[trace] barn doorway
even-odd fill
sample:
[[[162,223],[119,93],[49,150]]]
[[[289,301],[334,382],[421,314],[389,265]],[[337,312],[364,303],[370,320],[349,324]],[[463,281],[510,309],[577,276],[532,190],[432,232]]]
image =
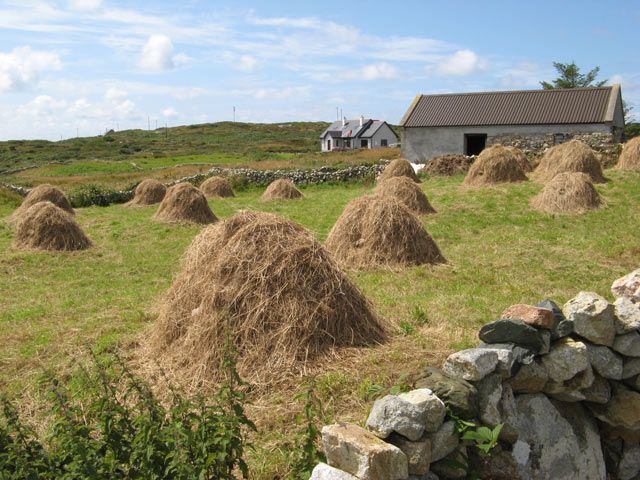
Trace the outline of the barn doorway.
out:
[[[486,145],[487,134],[464,134],[464,147],[465,155],[479,155],[484,149]]]

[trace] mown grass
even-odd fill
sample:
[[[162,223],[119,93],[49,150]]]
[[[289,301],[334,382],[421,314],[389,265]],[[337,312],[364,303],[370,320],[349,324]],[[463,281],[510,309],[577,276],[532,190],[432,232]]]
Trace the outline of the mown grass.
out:
[[[547,297],[563,303],[582,290],[593,290],[609,298],[612,280],[638,267],[640,256],[640,174],[608,171],[611,182],[597,187],[607,201],[607,208],[579,216],[551,216],[532,211],[527,202],[541,187],[533,182],[487,189],[469,189],[461,186],[462,177],[428,179],[421,185],[438,213],[423,219],[426,228],[437,241],[448,260],[447,265],[414,267],[398,271],[381,270],[349,273],[381,312],[396,328],[388,345],[344,353],[344,358],[321,367],[317,381],[318,393],[324,405],[323,421],[363,421],[373,395],[398,383],[405,383],[426,364],[437,365],[453,350],[475,344],[478,326],[493,319],[512,303],[533,303]],[[0,226],[0,378],[7,392],[33,391],[39,372],[46,367],[64,369],[89,346],[100,349],[117,345],[126,352],[135,349],[135,342],[152,323],[158,299],[178,270],[180,256],[200,228],[157,224],[151,218],[155,208],[129,209],[119,205],[78,210],[78,220],[97,245],[87,252],[58,254],[23,252],[11,248],[13,231],[4,224]],[[210,201],[214,213],[224,219],[243,207],[279,213],[309,227],[322,241],[348,201],[370,191],[370,186],[352,185],[304,187],[305,200],[267,204],[259,202],[260,189],[243,190],[233,199]],[[295,428],[294,414],[302,407],[292,398],[299,388],[295,381],[289,388],[255,397],[251,412],[261,428],[251,462],[255,478],[273,478],[287,470],[286,436]],[[0,195],[0,217],[7,216],[15,205],[15,199]]]

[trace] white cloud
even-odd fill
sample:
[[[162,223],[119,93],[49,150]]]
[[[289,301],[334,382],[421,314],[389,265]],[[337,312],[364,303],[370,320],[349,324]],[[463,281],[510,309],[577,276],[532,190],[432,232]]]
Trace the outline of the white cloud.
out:
[[[468,49],[466,49],[457,51],[453,54],[443,59],[435,68],[436,73],[443,76],[463,76],[471,74],[484,69],[486,64],[476,53]]]
[[[388,63],[377,63],[363,66],[364,67],[348,72],[345,76],[345,78],[355,80],[375,81],[376,80],[394,80],[400,77],[400,73],[397,67]]]
[[[69,8],[73,10],[88,11],[95,10],[99,8],[102,4],[102,0],[69,0],[68,3]]]
[[[249,55],[242,55],[238,60],[236,64],[236,68],[240,70],[249,72],[253,71],[256,67],[258,63],[257,59],[253,56]]]
[[[5,92],[12,92],[27,89],[37,83],[41,73],[50,70],[58,70],[62,68],[62,63],[58,54],[53,52],[33,50],[30,46],[24,46],[13,49],[10,53],[0,53],[0,93]]]
[[[306,86],[298,86],[294,87],[288,86],[290,87],[278,88],[261,88],[250,92],[256,99],[263,100],[285,100],[294,97],[298,99],[308,95],[310,87]],[[240,94],[245,92],[236,92]]]
[[[172,107],[166,107],[162,112],[162,113],[165,118],[170,119],[174,118],[178,116],[178,112]]]
[[[57,100],[48,95],[40,95],[25,104],[18,107],[18,113],[32,116],[43,117],[47,117],[51,115],[56,111],[62,109],[68,104],[63,100]]]
[[[175,69],[174,56],[174,47],[172,41],[167,35],[161,34],[154,34],[149,37],[142,50],[142,55],[140,61],[140,65],[145,69],[153,71],[163,71]]]
[[[120,89],[116,87],[109,87],[105,93],[104,97],[106,101],[115,102],[121,101],[128,96],[128,92],[124,90]]]

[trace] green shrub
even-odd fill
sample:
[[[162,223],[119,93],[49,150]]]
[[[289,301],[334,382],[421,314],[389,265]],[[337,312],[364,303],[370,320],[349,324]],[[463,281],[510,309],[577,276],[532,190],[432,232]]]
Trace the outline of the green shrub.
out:
[[[170,405],[166,407],[156,398],[148,385],[133,373],[118,357],[95,358],[91,370],[83,369],[75,393],[54,378],[49,379],[48,401],[50,420],[50,433],[44,441],[22,421],[12,403],[3,398],[0,419],[0,478],[10,480],[41,479],[235,479],[239,475],[248,479],[248,469],[243,457],[248,446],[244,432],[256,429],[244,413],[245,385],[236,372],[234,355],[227,355],[224,366],[227,378],[216,395],[209,398],[199,395],[189,399],[172,388]]]
[[[121,191],[109,189],[94,185],[85,185],[73,191],[69,194],[69,201],[74,208],[80,208],[94,205],[101,206],[107,206],[116,203],[124,203],[133,197],[133,189],[125,190]]]

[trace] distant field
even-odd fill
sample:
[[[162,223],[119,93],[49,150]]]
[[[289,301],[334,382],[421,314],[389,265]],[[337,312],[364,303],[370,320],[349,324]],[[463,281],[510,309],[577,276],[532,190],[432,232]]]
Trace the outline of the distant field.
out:
[[[508,304],[533,303],[549,296],[562,304],[581,290],[592,290],[610,298],[609,288],[612,280],[636,268],[640,256],[639,173],[607,171],[610,182],[597,188],[609,203],[606,209],[579,216],[547,216],[530,210],[528,200],[542,187],[532,182],[489,189],[469,189],[461,186],[462,177],[426,179],[421,185],[438,213],[422,220],[448,259],[448,265],[415,267],[399,271],[348,272],[379,310],[397,328],[387,345],[347,355],[317,377],[318,392],[324,405],[323,423],[363,419],[370,404],[370,392],[402,381],[406,373],[417,373],[425,364],[438,365],[451,351],[474,344],[479,325],[494,319]],[[153,324],[158,297],[167,289],[179,267],[179,258],[200,227],[168,226],[152,221],[153,208],[131,209],[116,205],[78,210],[78,220],[97,245],[87,252],[67,254],[28,253],[12,249],[13,231],[2,223],[0,227],[0,382],[8,393],[24,392],[30,402],[37,402],[36,382],[44,367],[64,371],[90,347],[100,349],[117,345],[126,354],[132,352],[141,334]],[[371,191],[371,186],[352,184],[336,186],[312,186],[304,188],[305,200],[272,204],[260,203],[261,189],[242,190],[235,198],[209,202],[215,213],[224,219],[243,207],[276,212],[303,224],[323,240],[348,201]],[[272,392],[254,400],[250,414],[259,421],[258,449],[251,456],[254,479],[270,479],[286,470],[287,452],[282,446],[294,422],[293,415],[302,408],[294,396],[300,387],[292,384],[289,391]],[[16,204],[10,197],[0,195],[0,218],[9,214]]]

